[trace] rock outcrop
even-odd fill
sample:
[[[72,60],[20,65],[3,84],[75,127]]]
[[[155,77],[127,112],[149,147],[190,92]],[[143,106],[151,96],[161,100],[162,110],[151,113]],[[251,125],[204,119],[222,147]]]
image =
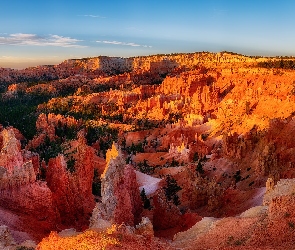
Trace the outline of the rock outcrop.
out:
[[[46,176],[46,181],[48,186],[52,193],[53,198],[59,212],[63,224],[80,226],[83,225],[88,224],[87,220],[93,209],[95,204],[94,201],[94,197],[92,193],[92,184],[94,172],[94,150],[85,144],[82,139],[80,139],[75,149],[76,152],[73,157],[74,161],[73,169],[70,170],[67,164],[71,164],[65,160],[64,155],[60,155],[55,158],[50,159],[48,165]]]
[[[156,249],[163,250],[171,250],[173,249],[167,241],[161,240],[157,238],[150,237],[150,235],[136,235],[130,226],[122,225],[109,227],[105,230],[96,231],[94,230],[88,230],[82,233],[76,235],[70,236],[59,236],[56,232],[52,232],[49,236],[43,239],[37,246],[37,250],[45,250],[52,249],[51,246],[61,250],[67,250],[72,248],[76,248],[99,249],[118,249],[135,250],[133,249],[144,250]]]
[[[210,249],[218,246],[219,248],[230,249],[234,247],[242,246],[249,249],[263,249],[268,248],[273,249],[283,249],[290,248],[294,243],[293,236],[294,238],[294,214],[292,208],[294,205],[293,188],[294,190],[294,179],[290,180],[281,180],[274,186],[273,190],[269,190],[264,197],[265,203],[270,206],[260,206],[254,207],[248,210],[236,217],[231,217],[219,219],[205,217],[190,229],[185,232],[181,232],[175,235],[172,245],[177,248],[192,249]],[[284,229],[282,232],[279,228]]]
[[[34,167],[32,160],[34,155],[29,152],[20,150],[20,142],[16,139],[13,128],[3,129],[0,136],[1,140],[0,175],[0,199],[1,207],[7,209],[27,218],[30,218],[30,223],[26,229],[38,227],[41,234],[55,227],[56,224],[59,223],[59,215],[56,211],[52,195],[52,193],[45,182],[41,182],[36,180],[37,173],[34,169],[38,169],[38,165]],[[24,230],[23,225],[15,225],[11,224],[20,231]],[[35,234],[31,235],[34,239]],[[35,165],[39,163],[34,162]]]
[[[13,129],[5,129],[1,132],[2,144],[0,162],[0,186],[1,192],[0,194],[1,206],[23,213],[33,214],[36,218],[41,219],[47,218],[49,222],[54,223],[58,217],[55,213],[51,193],[45,183],[39,182],[36,179],[36,175],[32,160],[27,160],[25,156],[24,158],[25,152],[21,152],[20,143],[15,137]]]
[[[1,225],[0,228],[0,248],[5,250],[12,249],[10,248],[16,245],[16,244],[14,240],[8,227],[4,225]]]
[[[134,169],[131,165],[126,165],[125,160],[120,149],[117,145],[113,144],[112,148],[107,151],[106,159],[107,165],[104,172],[101,177],[102,181],[102,202],[96,204],[96,207],[92,216],[92,224],[94,224],[96,220],[103,219],[116,224],[126,223],[125,224],[133,226],[139,223],[141,218],[142,204],[140,196],[139,187],[136,180],[136,174]]]
[[[1,144],[0,142],[1,147],[0,156],[0,166],[3,166],[10,174],[14,169],[14,167],[20,167],[24,164],[23,159],[21,152],[21,145],[19,141],[15,138],[14,130],[11,128],[9,129],[3,129],[1,133],[0,138]]]
[[[153,237],[154,235],[153,225],[149,219],[150,218],[144,217],[142,217],[142,221],[137,225],[136,225],[135,229],[136,234],[142,235],[148,237]]]
[[[153,211],[153,223],[155,230],[162,230],[171,228],[175,227],[180,224],[181,224],[182,219],[182,215],[179,209],[176,205],[174,205],[172,201],[167,201],[167,199],[163,190],[159,190],[155,196],[154,194],[153,201],[154,208]]]
[[[162,55],[129,58],[109,57],[99,57],[67,60],[56,66],[43,66],[21,70],[0,69],[0,88],[7,92],[0,96],[5,101],[12,101],[23,98],[35,107],[37,101],[39,105],[35,113],[39,116],[36,123],[37,135],[25,146],[26,140],[17,129],[0,127],[0,206],[19,216],[23,225],[28,225],[29,234],[40,225],[42,237],[51,230],[67,227],[74,227],[79,230],[85,229],[92,211],[90,226],[99,232],[89,231],[81,234],[65,230],[59,235],[53,233],[38,247],[43,250],[55,241],[65,248],[84,242],[83,238],[102,239],[112,235],[104,246],[113,243],[119,247],[143,249],[150,247],[162,249],[154,235],[168,237],[192,227],[189,231],[180,233],[174,238],[173,247],[195,249],[233,248],[237,246],[256,248],[265,245],[270,248],[292,248],[294,233],[294,216],[293,180],[280,180],[280,178],[295,178],[295,144],[292,136],[295,132],[295,94],[293,58],[280,61],[284,69],[272,69],[259,67],[258,62],[278,62],[279,58],[267,58],[251,57],[226,52],[218,53],[199,53]],[[170,202],[164,180],[168,176],[173,176],[172,191],[177,193]],[[118,140],[106,154],[106,162],[103,158],[112,140]],[[53,98],[41,105],[44,96]],[[91,244],[94,249],[102,246]],[[147,241],[152,244],[141,247]],[[290,65],[290,70],[285,70],[286,65]],[[262,204],[264,190],[267,190]],[[82,134],[87,130],[87,138]],[[23,124],[17,127],[23,130]]]

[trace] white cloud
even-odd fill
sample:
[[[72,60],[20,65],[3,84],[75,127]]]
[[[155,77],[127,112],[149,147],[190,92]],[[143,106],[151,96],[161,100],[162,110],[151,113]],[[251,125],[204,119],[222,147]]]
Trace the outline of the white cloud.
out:
[[[12,45],[33,46],[49,46],[64,47],[68,47],[81,48],[85,47],[78,44],[81,40],[73,39],[75,38],[66,37],[55,35],[51,35],[42,37],[35,34],[17,33],[13,34],[11,34],[7,36],[0,36],[0,45]]]
[[[85,17],[98,18],[106,18],[106,17],[98,15],[93,15],[89,14],[87,15],[77,15],[80,16]]]
[[[142,45],[134,43],[128,43],[117,41],[109,41],[106,40],[102,41],[95,41],[98,43],[110,44],[115,45],[121,45],[125,46],[140,47],[150,48],[153,46],[143,45]]]

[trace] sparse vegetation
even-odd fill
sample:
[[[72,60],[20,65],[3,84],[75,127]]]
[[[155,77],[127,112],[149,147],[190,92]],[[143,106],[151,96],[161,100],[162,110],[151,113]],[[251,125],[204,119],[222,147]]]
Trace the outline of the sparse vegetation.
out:
[[[177,181],[174,178],[169,175],[166,178],[166,187],[164,187],[166,197],[168,201],[172,201],[175,205],[180,205],[180,202],[179,197],[176,193],[182,189],[179,185],[178,187]]]
[[[197,172],[201,174],[204,174],[203,165],[201,161],[198,161],[196,169]]]
[[[12,126],[20,130],[23,135],[24,135],[26,139],[32,139],[36,132],[36,126],[35,126],[38,115],[38,113],[36,112],[38,104],[46,102],[50,99],[50,96],[41,94],[39,95],[33,94],[35,95],[26,94],[23,92],[18,92],[15,97],[7,98],[0,97],[0,124],[7,126]]]
[[[262,62],[258,62],[257,65],[259,67],[261,67],[271,69],[290,69],[295,70],[295,60],[283,59],[279,60],[271,60]]]
[[[191,159],[195,162],[197,162],[199,160],[199,156],[198,152],[195,152],[193,156],[193,159]]]
[[[137,165],[138,167],[140,172],[147,174],[153,174],[154,172],[154,167],[149,165],[147,160],[145,158],[143,162],[139,162]]]
[[[145,189],[143,188],[140,194],[143,204],[144,209],[146,209],[151,210],[152,208],[150,201],[149,197],[148,199],[145,192]]]
[[[205,163],[207,160],[206,156],[203,157],[199,159],[197,164],[196,167],[196,172],[198,172],[200,174],[204,174],[204,170],[203,167]]]
[[[245,238],[240,239],[236,239],[232,236],[229,236],[227,240],[227,244],[233,246],[240,246],[244,244],[246,240]]]
[[[62,145],[62,140],[60,139],[59,138],[53,141],[52,142],[48,136],[47,135],[43,143],[41,144],[36,148],[32,148],[31,150],[36,152],[39,154],[41,162],[43,159],[47,165],[48,163],[50,158],[55,158],[56,156],[64,151],[64,149]]]
[[[94,173],[92,185],[92,194],[97,196],[101,196],[101,180],[97,169],[94,169]]]
[[[288,218],[292,215],[290,213],[286,212],[285,211],[284,217],[286,218]]]
[[[203,134],[201,134],[201,139],[204,141],[206,141],[209,136],[209,134],[207,133]]]
[[[57,126],[55,128],[55,133],[56,135],[64,140],[71,140],[76,139],[77,133],[79,129],[75,126],[69,126],[65,123],[64,125],[59,119]]]
[[[75,166],[76,160],[73,156],[69,156],[71,157],[67,160],[66,164],[67,162],[67,169],[70,173],[74,173],[75,171]]]
[[[180,165],[180,164],[177,160],[176,161],[173,157],[172,160],[170,164],[170,167],[176,167]]]
[[[242,180],[241,171],[242,170],[237,170],[235,174],[233,176],[234,180],[235,178],[235,183],[237,183],[241,181]]]
[[[249,183],[249,187],[251,187],[254,183],[254,181],[253,181]]]
[[[94,143],[98,143],[99,147],[99,151],[101,151],[103,155],[104,157],[106,153],[106,152],[111,146],[113,142],[118,140],[118,130],[116,129],[110,128],[110,127],[106,125],[98,126],[94,126],[88,125],[90,126],[86,126],[86,139],[88,144],[91,145]]]
[[[132,145],[128,147],[126,147],[126,150],[128,154],[144,153],[142,152],[144,152],[143,143],[141,143],[139,142],[138,144],[134,144],[132,141]]]

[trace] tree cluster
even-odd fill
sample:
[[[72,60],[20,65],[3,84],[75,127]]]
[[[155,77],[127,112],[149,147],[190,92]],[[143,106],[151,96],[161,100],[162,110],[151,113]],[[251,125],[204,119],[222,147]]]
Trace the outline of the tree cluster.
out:
[[[271,69],[290,69],[294,70],[295,68],[295,60],[286,60],[283,59],[279,60],[271,60],[263,62],[258,62],[257,65],[259,67]]]
[[[177,194],[178,190],[179,191],[183,189],[178,185],[176,180],[174,178],[169,175],[168,175],[166,179],[166,186],[164,188],[166,198],[168,201],[172,201],[176,206],[181,204],[180,203],[179,196]]]

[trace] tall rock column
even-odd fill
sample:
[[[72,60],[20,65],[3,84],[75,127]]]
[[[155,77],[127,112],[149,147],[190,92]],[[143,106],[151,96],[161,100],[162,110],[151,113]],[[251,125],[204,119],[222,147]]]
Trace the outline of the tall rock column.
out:
[[[104,172],[102,175],[102,202],[97,204],[92,217],[92,227],[96,223],[95,220],[99,220],[101,219],[106,220],[112,223],[119,224],[124,223],[133,226],[141,221],[140,217],[142,210],[142,200],[141,202],[139,187],[136,180],[136,175],[132,166],[126,164],[119,147],[115,144],[113,144],[111,149],[107,151],[106,158],[106,167]]]

